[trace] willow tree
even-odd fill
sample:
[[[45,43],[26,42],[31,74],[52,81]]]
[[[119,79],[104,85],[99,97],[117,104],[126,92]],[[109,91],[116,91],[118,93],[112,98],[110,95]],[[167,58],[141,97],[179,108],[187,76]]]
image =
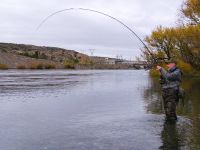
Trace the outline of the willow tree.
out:
[[[181,18],[184,23],[184,24],[177,27],[166,28],[160,27],[156,28],[151,34],[145,38],[145,42],[146,42],[149,49],[150,49],[150,54],[144,47],[143,52],[143,54],[144,58],[148,58],[147,61],[151,60],[152,56],[157,59],[162,58],[160,59],[165,58],[169,59],[173,57],[177,58],[189,64],[195,68],[200,70],[200,0],[187,0],[183,3],[181,11],[183,17]]]
[[[166,59],[170,60],[173,56],[174,58],[175,42],[174,29],[172,28],[164,28],[160,26],[153,31],[149,37],[148,35],[145,39],[146,44],[147,42],[147,47],[150,49],[152,54],[150,56],[149,52],[144,49],[143,50],[143,54],[144,58],[147,58],[147,56],[151,57],[153,53],[154,59],[159,60]]]
[[[200,25],[194,25],[196,26],[190,25],[189,26],[181,27],[177,28],[175,31],[175,35],[176,43],[175,41],[176,47],[176,49],[180,52],[181,56],[181,57],[185,62],[189,63],[193,66],[198,69],[200,69],[200,34]]]
[[[181,11],[181,15],[183,20],[181,20],[187,24],[195,25],[200,23],[200,0],[186,0],[182,5]]]

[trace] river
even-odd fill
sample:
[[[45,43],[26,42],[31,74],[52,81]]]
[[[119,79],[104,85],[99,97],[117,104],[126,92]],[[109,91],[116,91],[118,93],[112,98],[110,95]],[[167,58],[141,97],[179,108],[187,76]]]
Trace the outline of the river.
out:
[[[148,76],[148,72],[143,70],[112,70],[108,71],[104,70],[68,71],[63,70],[37,71],[30,71],[8,70],[6,71],[0,71],[0,150],[150,150],[161,149],[163,150],[200,149],[200,79],[184,79],[183,86],[187,93],[184,103],[180,103],[178,107],[178,120],[176,124],[170,124],[166,122],[164,118],[160,90],[160,86],[157,79],[153,79]]]

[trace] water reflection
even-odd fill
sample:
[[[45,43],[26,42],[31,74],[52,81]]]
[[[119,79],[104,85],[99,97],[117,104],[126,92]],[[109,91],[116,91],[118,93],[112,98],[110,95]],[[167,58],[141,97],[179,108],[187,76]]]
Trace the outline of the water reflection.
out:
[[[165,122],[163,126],[163,130],[161,134],[161,138],[163,143],[163,145],[159,148],[163,150],[169,150],[167,149],[174,150],[178,150],[180,149],[180,145],[178,137],[179,137],[178,132],[176,126],[176,124],[175,123],[171,123],[166,121]]]
[[[178,122],[176,123],[172,123],[164,122],[163,129],[161,133],[161,138],[163,145],[159,148],[163,150],[168,150],[168,149],[172,150],[187,149],[200,149],[200,100],[199,102],[200,94],[199,90],[200,86],[200,79],[194,78],[187,79],[189,78],[183,80],[183,82],[182,87],[185,89],[186,95],[184,102],[184,106],[183,103],[179,102],[177,109],[178,118]],[[158,79],[154,78],[149,78],[149,83],[148,87],[144,92],[145,101],[146,105],[146,110],[151,113],[158,114],[160,114],[164,112],[162,104],[162,100],[161,91]]]
[[[17,96],[24,97],[29,97],[33,92],[36,97],[52,94],[56,95],[58,93],[63,93],[72,89],[78,86],[80,86],[86,83],[88,78],[91,74],[91,72],[81,72],[83,73],[70,71],[69,72],[61,71],[16,71],[12,71],[0,72],[0,97],[3,97],[8,96],[9,98],[12,96]]]
[[[169,122],[170,121],[165,121],[163,127],[163,129],[161,133],[162,146],[160,146],[160,149],[163,150],[174,150],[189,149],[189,144],[187,140],[187,133],[190,131],[186,131],[189,129],[187,124],[183,122],[181,123],[185,125],[180,125],[179,123]]]
[[[162,102],[161,98],[162,99],[160,87],[159,83],[157,78],[149,78],[148,88],[144,91],[144,95],[145,99],[146,107],[147,112],[158,114],[162,114],[163,110],[162,106]]]
[[[180,104],[178,108],[178,122],[175,124],[167,124],[164,120],[160,88],[158,80],[149,78],[147,72],[140,70],[136,71],[132,70],[128,71],[53,71],[19,71],[10,71],[0,72],[0,150],[26,150],[49,149],[58,150],[62,149],[87,150],[93,149],[98,150],[115,150],[120,149],[133,150],[138,149],[147,150],[162,149],[160,150],[187,149],[196,150],[200,149],[200,102],[199,100],[200,94],[199,90],[200,80],[196,79],[186,79],[183,86],[187,93],[184,107]]]

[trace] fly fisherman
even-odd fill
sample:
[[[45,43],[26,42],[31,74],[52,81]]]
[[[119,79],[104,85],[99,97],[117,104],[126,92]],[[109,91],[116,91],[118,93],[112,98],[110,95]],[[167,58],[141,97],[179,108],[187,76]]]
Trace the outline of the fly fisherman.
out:
[[[179,92],[181,80],[182,74],[181,70],[176,66],[176,61],[172,60],[167,64],[168,70],[167,72],[164,68],[160,67],[162,66],[157,66],[157,70],[159,70],[161,75],[162,94],[164,104],[164,108],[166,116],[166,120],[170,120],[174,121],[177,120],[176,109],[177,104],[179,100]]]

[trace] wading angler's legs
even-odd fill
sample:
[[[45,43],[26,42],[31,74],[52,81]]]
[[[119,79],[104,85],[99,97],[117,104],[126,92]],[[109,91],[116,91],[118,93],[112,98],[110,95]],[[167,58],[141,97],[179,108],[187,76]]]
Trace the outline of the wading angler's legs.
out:
[[[176,109],[178,95],[177,97],[177,90],[173,89],[163,89],[162,92],[163,100],[164,108],[167,121],[168,120],[177,120]]]

